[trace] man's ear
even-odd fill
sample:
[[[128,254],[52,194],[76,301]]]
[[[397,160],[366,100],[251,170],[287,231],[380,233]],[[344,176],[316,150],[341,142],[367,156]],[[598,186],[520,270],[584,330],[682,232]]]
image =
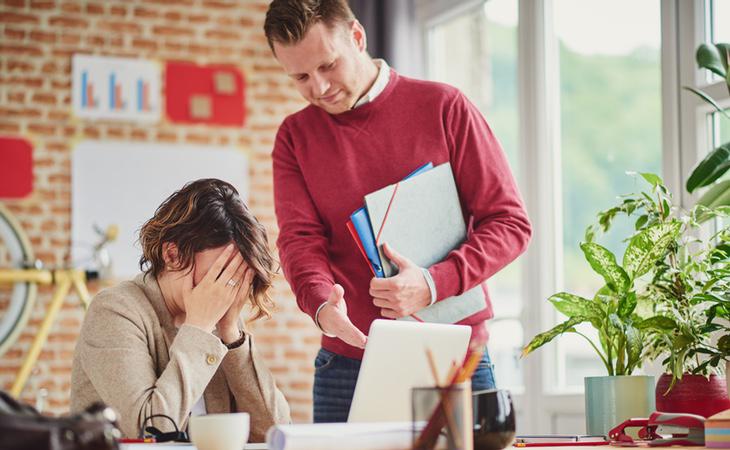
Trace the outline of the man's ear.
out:
[[[365,31],[363,27],[358,20],[353,20],[350,26],[350,34],[353,40],[354,44],[359,51],[364,52],[367,50],[367,39]]]
[[[179,254],[177,246],[171,242],[166,242],[162,244],[162,255],[167,269],[173,270],[179,267]]]

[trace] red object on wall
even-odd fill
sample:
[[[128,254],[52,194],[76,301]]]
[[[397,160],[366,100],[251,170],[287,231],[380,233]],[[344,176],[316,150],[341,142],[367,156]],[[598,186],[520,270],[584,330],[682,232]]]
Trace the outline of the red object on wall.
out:
[[[32,147],[31,143],[25,139],[14,137],[0,137],[0,198],[21,198],[30,194],[33,188]]]
[[[187,62],[167,62],[165,73],[165,91],[167,115],[171,121],[185,123],[203,123],[215,125],[242,126],[245,120],[245,84],[242,72],[238,67],[231,65],[210,65],[202,66]],[[204,118],[191,114],[191,101],[193,97],[205,97],[210,99],[210,114],[206,114]],[[216,74],[225,74],[233,84],[221,90],[216,81]]]

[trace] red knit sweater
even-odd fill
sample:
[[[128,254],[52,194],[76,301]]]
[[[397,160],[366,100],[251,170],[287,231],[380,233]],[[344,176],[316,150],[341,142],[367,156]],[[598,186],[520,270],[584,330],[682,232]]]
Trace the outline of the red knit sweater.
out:
[[[372,274],[346,227],[350,214],[363,205],[365,195],[402,179],[416,168],[429,161],[436,165],[451,162],[466,222],[472,225],[467,241],[444,260],[429,268],[437,289],[437,300],[459,294],[481,283],[486,291],[485,281],[525,251],[531,231],[516,185],[500,145],[480,113],[457,89],[443,84],[406,78],[391,70],[390,80],[384,91],[371,102],[341,114],[331,115],[312,105],[286,118],[278,132],[273,152],[275,208],[280,231],[277,243],[284,273],[294,292],[301,310],[313,317],[318,307],[326,300],[334,283],[344,286],[349,318],[366,335],[372,321],[381,317],[368,292]],[[486,342],[487,334],[484,321],[493,315],[488,295],[484,310],[460,322],[473,326],[472,341]],[[349,346],[339,339],[323,336],[322,347],[350,358],[362,358],[362,350]]]

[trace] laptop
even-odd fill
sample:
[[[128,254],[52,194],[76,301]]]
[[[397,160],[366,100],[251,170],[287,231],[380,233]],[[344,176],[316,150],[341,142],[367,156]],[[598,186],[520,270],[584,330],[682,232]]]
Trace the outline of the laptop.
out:
[[[374,422],[411,421],[411,391],[413,387],[433,386],[434,382],[426,353],[427,348],[431,350],[442,381],[446,376],[452,361],[461,364],[465,358],[471,335],[470,326],[389,320],[375,320],[371,326],[347,422]]]

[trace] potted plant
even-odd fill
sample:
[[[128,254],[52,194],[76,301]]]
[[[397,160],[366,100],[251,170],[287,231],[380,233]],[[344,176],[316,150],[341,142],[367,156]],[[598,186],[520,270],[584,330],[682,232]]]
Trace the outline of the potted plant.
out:
[[[694,168],[687,181],[686,188],[689,194],[702,187],[709,187],[699,199],[698,204],[711,208],[730,205],[730,180],[718,181],[730,168],[730,141],[714,149]],[[724,80],[730,94],[730,44],[726,43],[717,44],[702,44],[698,47],[695,57],[698,67],[710,71]],[[730,386],[730,335],[726,326],[722,322],[714,323],[724,329],[724,335],[718,342],[718,349],[710,360],[715,364],[725,359],[726,384]],[[730,119],[730,114],[721,108],[713,98],[704,92],[690,87],[685,87],[710,105],[726,120]],[[708,324],[713,323],[715,316],[727,320],[730,316],[722,303],[718,303],[711,311]]]
[[[631,216],[649,196],[645,193],[638,196],[625,198],[620,205],[600,213],[598,224],[588,228],[581,250],[592,269],[604,279],[605,283],[590,299],[564,292],[553,295],[549,299],[556,309],[567,317],[566,321],[534,337],[523,350],[523,357],[564,333],[575,333],[584,338],[595,351],[606,368],[607,376],[585,378],[586,422],[588,434],[605,434],[617,424],[631,417],[646,417],[655,410],[654,377],[632,375],[649,356],[649,349],[643,344],[655,334],[674,327],[675,323],[671,318],[654,313],[649,298],[644,295],[640,282],[666,254],[679,231],[679,224],[666,224],[648,215],[641,215],[636,223],[637,231],[630,237],[621,265],[617,261],[615,255],[606,248],[595,242],[596,230],[608,231],[615,217],[621,213]],[[597,343],[575,328],[582,323],[590,324],[598,333]],[[650,174],[641,175],[666,196],[666,190],[657,176]]]
[[[590,265],[607,282],[590,300],[566,293],[556,294],[549,299],[559,311],[568,316],[568,320],[537,336],[525,347],[523,354],[527,354],[565,332],[579,333],[574,326],[587,321],[598,331],[599,345],[589,341],[607,368],[608,377],[586,378],[586,413],[588,433],[604,433],[626,418],[646,416],[655,409],[662,410],[672,409],[683,412],[705,413],[716,408],[728,409],[724,383],[719,383],[717,377],[706,378],[718,364],[713,358],[719,349],[711,343],[712,334],[722,328],[707,315],[714,310],[716,315],[725,314],[723,289],[730,287],[730,264],[725,271],[723,255],[730,255],[730,245],[724,241],[730,230],[724,229],[705,244],[694,236],[702,221],[712,217],[728,216],[729,207],[711,209],[699,204],[688,213],[673,207],[671,197],[659,176],[641,173],[642,178],[651,185],[650,189],[623,197],[619,205],[598,213],[598,223],[588,228],[581,247]],[[608,232],[619,215],[635,218],[635,231],[626,239],[628,243],[620,266],[612,253],[595,242],[598,232]],[[627,377],[645,361],[660,357],[668,373],[662,376],[655,391],[652,379],[641,395],[636,389],[640,378]],[[686,388],[698,394],[709,394],[700,400],[700,405],[710,405],[710,409],[688,409],[676,398],[683,398]],[[623,394],[621,384],[629,384],[624,378],[631,379],[632,387]],[[642,409],[634,402],[651,395],[653,402],[642,401]],[[617,412],[612,418],[601,414],[601,410]],[[624,411],[633,403],[635,410]],[[700,384],[703,388],[694,390]],[[674,390],[674,396],[667,397]]]
[[[687,212],[674,207],[670,196],[658,176],[644,174],[644,178],[652,184],[651,194],[644,192],[626,197],[622,207],[611,209],[598,215],[605,231],[617,215],[635,216],[637,233],[631,241],[649,229],[670,230],[667,234],[657,233],[669,241],[664,254],[655,261],[640,294],[653,313],[664,318],[662,325],[652,330],[645,343],[646,359],[661,359],[666,372],[659,378],[656,389],[656,406],[659,411],[692,413],[707,417],[730,407],[725,379],[719,376],[719,347],[713,343],[713,337],[723,328],[713,320],[716,315],[725,311],[717,305],[726,300],[730,287],[730,241],[730,228],[722,227],[713,235],[703,240],[699,239],[701,223],[713,218],[728,219],[730,207],[708,208],[700,203]]]

